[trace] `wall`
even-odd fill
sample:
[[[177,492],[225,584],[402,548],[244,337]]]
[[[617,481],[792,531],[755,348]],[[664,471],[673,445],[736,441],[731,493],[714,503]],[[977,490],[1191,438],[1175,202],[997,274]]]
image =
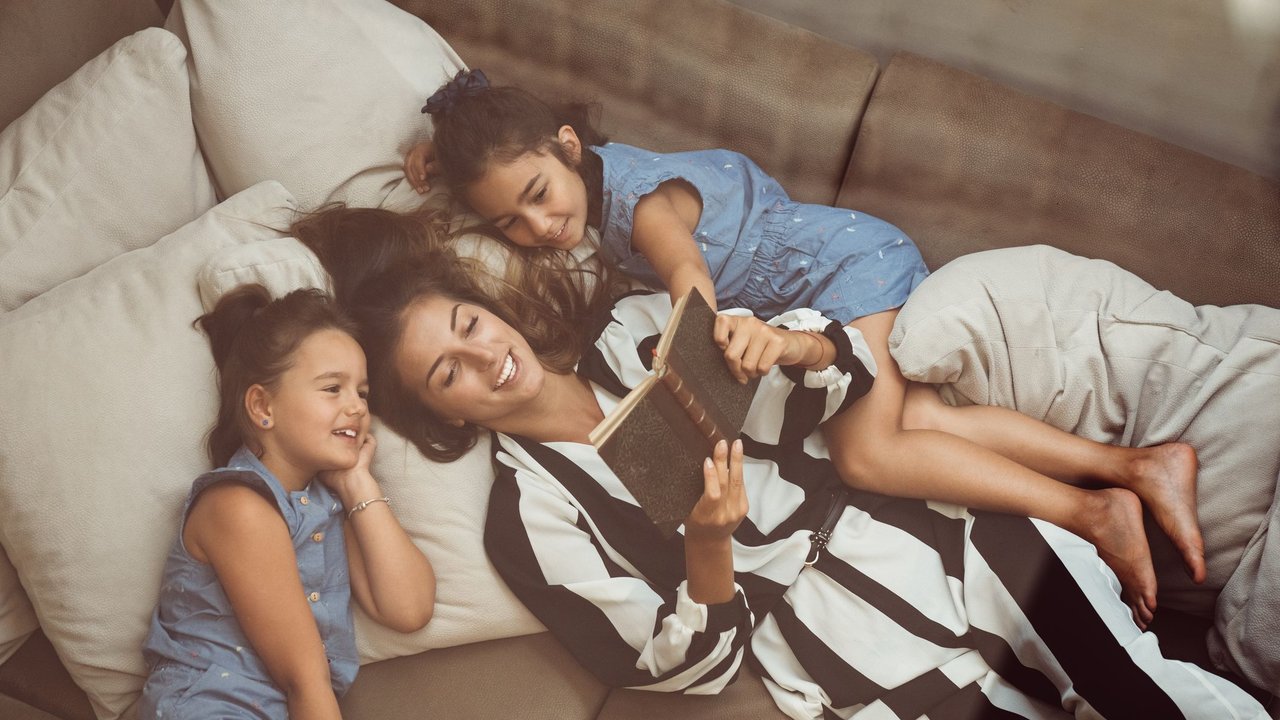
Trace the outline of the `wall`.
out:
[[[915,52],[989,77],[1069,107],[1147,133],[1274,178],[1280,178],[1280,0],[730,0],[734,3],[877,54],[883,65],[897,48]]]

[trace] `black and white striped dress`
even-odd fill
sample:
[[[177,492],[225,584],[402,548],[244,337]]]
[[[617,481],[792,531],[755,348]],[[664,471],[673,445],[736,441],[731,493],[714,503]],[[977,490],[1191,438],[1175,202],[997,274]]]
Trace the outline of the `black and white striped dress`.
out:
[[[810,532],[821,525],[841,484],[828,460],[818,424],[869,389],[874,361],[857,331],[846,330],[836,365],[821,372],[775,371],[763,378],[745,428],[744,483],[751,509],[734,535],[735,599],[708,607],[687,596],[682,535],[664,540],[591,446],[577,443],[542,443],[500,434],[495,448],[499,471],[491,497],[485,537],[489,557],[514,592],[584,665],[610,686],[713,695],[734,680],[743,662],[753,663],[782,711],[794,718],[970,718],[974,717],[1267,718],[1261,706],[1239,688],[1193,665],[1162,658],[1154,634],[1139,632],[1118,595],[1118,583],[1090,545],[1053,525],[1021,518],[850,490],[828,546],[809,566]],[[671,309],[665,293],[622,299],[578,370],[589,379],[606,414],[648,371],[649,352]],[[773,320],[794,329],[824,329],[827,320],[803,309]]]

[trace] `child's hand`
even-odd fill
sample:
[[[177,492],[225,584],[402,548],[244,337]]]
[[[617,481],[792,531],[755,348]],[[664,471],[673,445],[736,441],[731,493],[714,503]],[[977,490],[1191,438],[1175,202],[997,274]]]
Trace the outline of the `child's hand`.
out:
[[[368,497],[370,492],[377,489],[377,484],[369,470],[376,445],[376,441],[371,433],[366,432],[363,437],[357,462],[353,467],[343,470],[322,471],[318,475],[318,479],[341,498],[346,506],[354,497],[356,502]]]
[[[411,148],[405,156],[404,165],[404,173],[411,185],[419,194],[423,194],[431,188],[427,177],[435,175],[437,170],[433,143],[429,140],[420,143]]]
[[[714,447],[713,456],[704,461],[704,493],[685,521],[685,535],[687,540],[715,540],[729,537],[747,514],[748,501],[743,485],[742,461],[743,453],[741,440],[735,440],[731,450],[723,439]]]
[[[774,365],[794,365],[804,358],[804,338],[798,333],[774,327],[752,316],[721,314],[715,319],[714,338],[718,346],[724,350],[726,364],[730,371],[739,382],[746,383],[749,379],[766,375]]]

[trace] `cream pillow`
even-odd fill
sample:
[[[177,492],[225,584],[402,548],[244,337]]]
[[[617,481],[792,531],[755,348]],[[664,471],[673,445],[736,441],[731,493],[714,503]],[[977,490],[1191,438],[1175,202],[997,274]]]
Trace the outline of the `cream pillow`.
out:
[[[1190,582],[1171,544],[1157,531],[1152,538],[1162,606],[1210,616],[1219,590],[1234,584],[1252,585],[1252,580],[1236,572],[1247,546],[1258,543],[1273,504],[1280,461],[1280,310],[1259,305],[1193,306],[1109,262],[1078,257],[1047,245],[985,251],[956,259],[930,276],[911,296],[897,317],[889,345],[905,377],[938,385],[950,403],[1008,406],[1062,429],[1102,442],[1142,447],[1181,439],[1197,448],[1199,460],[1199,515],[1206,545],[1207,581],[1199,587]]]
[[[214,366],[205,336],[191,325],[202,310],[195,278],[212,253],[227,247],[280,236],[272,227],[285,227],[293,214],[293,198],[278,183],[264,183],[236,195],[153,245],[118,257],[0,317],[0,394],[7,410],[0,417],[0,539],[24,582],[42,628],[100,718],[116,718],[134,702],[146,677],[141,648],[158,593],[164,559],[174,537],[183,500],[193,479],[208,467],[203,441],[217,409]]]
[[[312,209],[332,199],[363,207],[377,207],[403,180],[402,155],[417,141],[429,136],[429,119],[419,112],[426,98],[464,66],[448,44],[424,22],[383,0],[294,0],[280,3],[257,0],[178,0],[165,25],[186,41],[190,54],[192,103],[199,136],[221,194],[230,194],[262,180],[276,179],[292,190],[302,208]]]
[[[159,28],[147,28],[121,40],[55,87],[0,133],[0,312],[11,310],[27,300],[122,253],[152,243],[199,215],[215,203],[213,185],[197,147],[191,112],[185,49],[175,36]]]
[[[431,561],[437,577],[437,599],[432,621],[418,633],[402,634],[378,625],[356,608],[357,640],[362,662],[372,662],[438,648],[541,631],[543,627],[498,578],[483,549],[483,533],[489,490],[494,478],[487,439],[455,463],[443,464],[427,460],[412,444],[375,420],[372,429],[378,441],[373,470],[386,494],[394,500],[393,510],[415,543]],[[291,237],[228,248],[212,257],[200,275],[200,293],[206,308],[212,308],[223,293],[244,282],[260,282],[278,296],[302,286],[328,289],[329,279],[312,253]]]

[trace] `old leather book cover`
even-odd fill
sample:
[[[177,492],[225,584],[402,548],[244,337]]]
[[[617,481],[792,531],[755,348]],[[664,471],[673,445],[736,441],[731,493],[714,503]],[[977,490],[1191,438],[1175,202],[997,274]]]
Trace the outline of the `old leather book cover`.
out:
[[[590,434],[591,443],[666,537],[676,530],[700,498],[703,490],[702,462],[712,453],[715,442],[722,438],[731,442],[739,436],[759,380],[738,384],[725,365],[723,352],[713,340],[715,313],[695,289],[677,302],[656,348],[652,374],[634,388]]]

